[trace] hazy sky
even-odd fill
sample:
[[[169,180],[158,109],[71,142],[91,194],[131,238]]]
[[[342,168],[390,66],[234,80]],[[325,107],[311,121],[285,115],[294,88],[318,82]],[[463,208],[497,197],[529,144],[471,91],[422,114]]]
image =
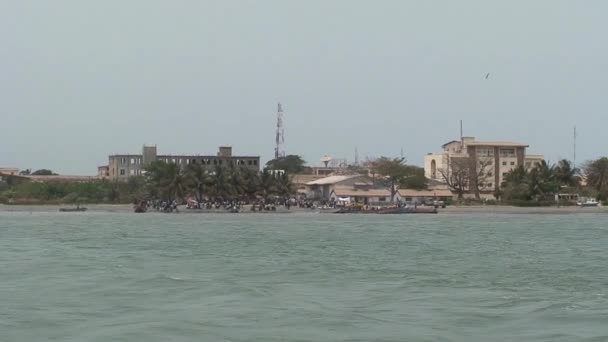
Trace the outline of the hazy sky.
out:
[[[160,153],[215,154],[218,145],[232,145],[235,153],[261,155],[264,162],[273,156],[276,102],[284,103],[287,153],[300,154],[308,161],[316,163],[324,154],[353,159],[356,146],[362,159],[366,156],[399,156],[402,147],[408,162],[421,165],[424,154],[439,150],[441,144],[459,136],[459,119],[464,120],[464,134],[490,140],[512,140],[530,143],[529,153],[541,153],[551,160],[572,156],[572,126],[578,126],[578,161],[606,154],[608,47],[608,1],[485,1],[361,1],[313,0],[202,1],[123,1],[18,1],[0,0],[0,165],[27,168],[49,168],[67,174],[94,174],[112,153],[140,153],[142,143],[157,144]]]

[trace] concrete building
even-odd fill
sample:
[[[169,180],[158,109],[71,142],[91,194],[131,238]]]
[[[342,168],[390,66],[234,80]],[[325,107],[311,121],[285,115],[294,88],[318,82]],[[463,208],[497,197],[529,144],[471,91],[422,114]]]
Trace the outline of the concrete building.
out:
[[[437,153],[430,153],[424,157],[424,164],[425,176],[432,180],[444,182],[445,180],[443,175],[452,173],[450,168],[456,158],[470,158],[472,160],[471,165],[485,165],[486,169],[486,177],[483,181],[481,191],[487,195],[493,194],[495,190],[499,188],[507,173],[520,165],[530,168],[540,163],[544,159],[542,155],[527,155],[526,150],[529,146],[523,143],[499,141],[478,141],[473,137],[464,137],[460,140],[454,140],[442,145],[442,151]]]
[[[98,169],[97,176],[101,178],[109,178],[110,174],[109,167],[108,165],[104,165],[102,166],[98,166]]]
[[[0,174],[7,175],[7,176],[12,175],[18,175],[20,171],[18,168],[8,167],[0,167]]]
[[[110,155],[108,165],[98,167],[98,175],[105,172],[108,178],[112,179],[125,180],[133,176],[143,175],[145,167],[154,161],[162,161],[168,163],[175,163],[184,167],[190,164],[200,164],[206,166],[211,170],[217,166],[227,166],[231,165],[239,167],[246,167],[256,171],[260,170],[260,156],[232,156],[232,147],[226,146],[221,146],[217,155],[158,155],[156,146],[147,146],[143,145],[142,154],[122,154]]]

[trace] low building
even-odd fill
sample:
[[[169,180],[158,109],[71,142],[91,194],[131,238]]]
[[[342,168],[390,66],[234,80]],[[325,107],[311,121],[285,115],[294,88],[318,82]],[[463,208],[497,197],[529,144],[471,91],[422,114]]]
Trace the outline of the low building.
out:
[[[110,174],[109,167],[108,165],[103,165],[105,166],[98,166],[98,171],[97,176],[101,178],[109,178]]]
[[[306,197],[316,199],[329,200],[332,192],[337,186],[355,186],[355,183],[364,184],[366,185],[370,183],[369,178],[365,176],[357,175],[337,175],[318,179],[310,182],[306,183]]]
[[[352,186],[338,186],[332,189],[330,196],[330,200],[337,202],[357,203],[365,205],[382,205],[389,204],[391,199],[391,192],[387,189],[373,189],[366,186],[361,187],[361,186],[354,185]],[[399,200],[396,196],[395,201]]]
[[[18,168],[8,167],[0,167],[0,174],[9,176],[10,175],[19,175],[20,170]]]
[[[453,193],[449,190],[445,189],[441,190],[425,190],[403,189],[399,189],[398,192],[401,203],[412,204],[419,204],[424,203],[429,200],[434,200],[449,201],[453,199]]]
[[[184,167],[190,164],[199,164],[209,168],[211,170],[217,166],[227,166],[246,167],[259,173],[260,167],[260,156],[232,156],[232,147],[226,146],[221,146],[217,155],[158,155],[156,146],[144,146],[141,154],[118,154],[109,156],[108,171],[108,177],[111,179],[125,180],[133,176],[143,175],[145,171],[145,167],[154,161],[162,161],[168,163],[174,163]]]

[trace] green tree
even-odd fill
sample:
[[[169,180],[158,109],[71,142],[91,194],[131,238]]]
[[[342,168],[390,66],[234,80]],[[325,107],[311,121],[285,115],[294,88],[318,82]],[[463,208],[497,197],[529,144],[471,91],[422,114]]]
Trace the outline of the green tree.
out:
[[[377,174],[383,177],[386,182],[391,193],[391,202],[393,202],[397,191],[396,185],[401,183],[407,178],[414,175],[416,171],[411,167],[407,166],[404,158],[389,158],[384,156],[369,162],[369,166],[373,173]]]
[[[266,168],[273,170],[282,170],[290,174],[295,174],[302,173],[305,169],[305,161],[298,155],[289,155],[271,160],[266,163]]]
[[[295,193],[295,188],[288,175],[286,172],[279,174],[275,175],[275,187],[277,195],[283,197],[289,197]]]
[[[196,199],[199,203],[204,201],[205,195],[209,190],[211,179],[208,171],[204,165],[195,163],[190,163],[186,170],[188,181],[189,187],[194,194]]]
[[[558,183],[562,186],[576,188],[580,186],[580,170],[572,165],[570,161],[566,159],[560,160],[555,168],[555,178]]]
[[[413,166],[409,166],[411,174],[400,181],[399,186],[401,188],[409,189],[422,190],[427,189],[428,185],[428,180],[424,174],[424,169],[419,167]]]
[[[603,200],[608,200],[608,157],[603,157],[601,158],[587,162],[584,167],[584,173],[586,181],[587,186],[593,188],[598,194],[598,199]]]
[[[58,175],[52,171],[48,169],[40,169],[38,170],[37,170],[30,174],[35,175]]]

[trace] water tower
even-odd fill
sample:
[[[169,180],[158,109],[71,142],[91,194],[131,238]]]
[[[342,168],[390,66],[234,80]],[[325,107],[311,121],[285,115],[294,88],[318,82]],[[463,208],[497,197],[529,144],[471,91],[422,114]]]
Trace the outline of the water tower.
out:
[[[326,155],[319,160],[324,163],[325,168],[327,168],[330,161],[332,161],[332,157],[331,157],[327,155]]]

